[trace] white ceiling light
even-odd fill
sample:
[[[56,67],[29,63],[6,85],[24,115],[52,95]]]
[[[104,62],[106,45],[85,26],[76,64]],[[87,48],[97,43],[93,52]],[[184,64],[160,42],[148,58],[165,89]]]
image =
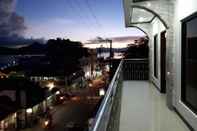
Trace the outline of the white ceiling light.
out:
[[[139,22],[143,22],[144,20],[143,16],[142,18],[141,16],[139,19]]]
[[[150,7],[151,5],[151,3],[149,2],[147,2],[147,7]]]

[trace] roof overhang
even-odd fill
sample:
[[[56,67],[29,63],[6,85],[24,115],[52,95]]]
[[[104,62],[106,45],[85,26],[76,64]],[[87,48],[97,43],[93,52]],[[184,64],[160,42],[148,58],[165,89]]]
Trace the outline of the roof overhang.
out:
[[[140,2],[149,1],[151,0],[133,0],[134,4],[136,2]]]
[[[123,0],[124,9],[125,19],[125,26],[128,27],[132,27],[139,24],[142,24],[151,23],[157,16],[167,29],[167,25],[159,15],[154,11],[150,8],[155,5],[154,4],[159,2],[159,0]]]

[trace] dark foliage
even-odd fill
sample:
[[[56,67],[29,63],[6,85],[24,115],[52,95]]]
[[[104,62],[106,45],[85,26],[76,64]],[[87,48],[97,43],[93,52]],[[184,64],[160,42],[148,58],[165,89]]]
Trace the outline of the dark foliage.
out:
[[[130,45],[125,53],[125,58],[148,58],[149,50],[148,44],[148,40],[146,39],[141,39],[137,42],[139,43],[135,45]]]
[[[56,39],[57,40],[52,39],[47,42],[47,46],[46,50],[47,50],[46,56],[47,56],[51,64],[55,66],[57,68],[66,69],[68,70],[64,70],[64,72],[67,76],[68,75],[73,72],[80,69],[80,66],[79,59],[83,57],[83,56],[86,57],[89,55],[88,52],[89,51],[85,48],[83,48],[82,44],[79,42],[75,42],[68,40],[70,39],[64,40],[66,39],[58,39],[60,38]]]

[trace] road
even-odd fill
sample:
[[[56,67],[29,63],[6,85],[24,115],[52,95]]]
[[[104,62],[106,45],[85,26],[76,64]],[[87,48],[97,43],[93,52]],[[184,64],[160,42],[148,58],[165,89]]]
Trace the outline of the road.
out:
[[[46,130],[55,131],[68,131],[66,128],[66,126],[70,123],[79,123],[83,125],[87,124],[89,118],[93,116],[92,115],[95,109],[98,100],[94,100],[90,102],[90,100],[85,99],[86,97],[84,96],[90,93],[87,91],[81,91],[79,95],[78,99],[74,99],[69,101],[67,101],[62,104],[55,107],[54,108],[52,112],[53,112],[53,127]],[[47,129],[43,129],[41,124],[38,124],[32,128],[26,129],[22,131],[42,131]],[[79,131],[81,130],[76,130]]]

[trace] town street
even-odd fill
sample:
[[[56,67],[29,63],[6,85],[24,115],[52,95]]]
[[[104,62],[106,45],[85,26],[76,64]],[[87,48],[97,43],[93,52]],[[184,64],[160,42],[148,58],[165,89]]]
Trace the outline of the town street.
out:
[[[86,99],[85,94],[88,96],[89,91],[85,89],[86,90],[81,91],[81,93],[77,96],[73,98],[73,99],[69,101],[65,101],[64,103],[53,108],[53,126],[49,129],[46,130],[55,131],[70,131],[66,128],[70,125],[71,127],[73,123],[83,126],[88,124],[88,119],[92,116],[95,111],[96,105],[98,103],[98,99],[90,100]],[[24,131],[42,131],[47,129],[43,129],[42,124],[40,123],[35,126],[34,127],[23,130]],[[78,131],[80,131],[79,129]]]

